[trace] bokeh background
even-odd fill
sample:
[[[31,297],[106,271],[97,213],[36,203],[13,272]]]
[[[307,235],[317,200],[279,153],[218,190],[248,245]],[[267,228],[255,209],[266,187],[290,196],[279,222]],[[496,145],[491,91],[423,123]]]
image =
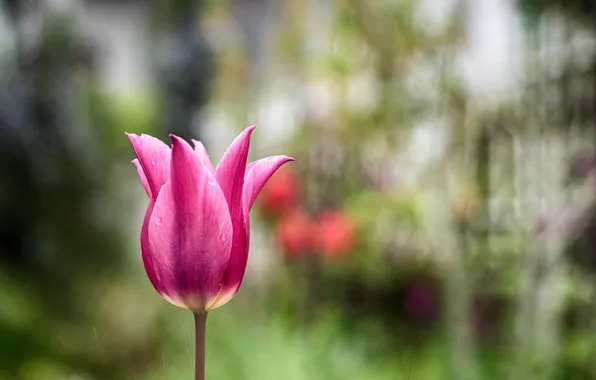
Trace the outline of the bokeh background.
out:
[[[251,158],[285,153],[298,159],[271,179],[253,210],[251,252],[243,288],[231,303],[211,313],[208,322],[208,379],[363,380],[596,379],[596,2],[582,0],[0,0],[0,380],[106,379],[173,380],[193,378],[193,315],[162,300],[146,278],[140,257],[139,232],[147,200],[130,161],[134,155],[123,132],[148,133],[165,139],[168,133],[203,140],[216,162],[239,130],[256,123]]]

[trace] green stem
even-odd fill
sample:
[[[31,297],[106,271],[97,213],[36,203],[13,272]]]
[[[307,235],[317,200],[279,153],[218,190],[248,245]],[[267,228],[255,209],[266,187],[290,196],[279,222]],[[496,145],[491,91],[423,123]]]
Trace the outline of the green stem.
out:
[[[194,313],[195,325],[195,380],[205,380],[205,352],[206,324],[207,313]]]

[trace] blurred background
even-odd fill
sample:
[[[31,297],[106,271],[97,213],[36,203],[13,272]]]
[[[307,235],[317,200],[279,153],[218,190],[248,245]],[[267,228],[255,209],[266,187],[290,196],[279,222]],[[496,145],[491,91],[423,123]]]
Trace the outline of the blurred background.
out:
[[[255,123],[251,158],[284,153],[298,159],[276,174],[261,194],[252,213],[251,255],[243,287],[232,303],[209,314],[207,368],[208,379],[367,380],[596,379],[596,113],[596,2],[587,0],[0,0],[0,380],[192,379],[193,325],[191,313],[163,302],[146,277],[140,257],[139,234],[147,199],[130,160],[135,156],[123,132],[148,133],[165,139],[169,133],[202,140],[216,162],[239,131]]]

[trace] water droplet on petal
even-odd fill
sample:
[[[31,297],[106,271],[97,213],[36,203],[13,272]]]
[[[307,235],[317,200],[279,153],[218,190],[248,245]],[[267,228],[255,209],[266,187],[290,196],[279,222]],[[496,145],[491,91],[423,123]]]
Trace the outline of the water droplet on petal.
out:
[[[227,236],[224,234],[221,235],[221,240],[222,242],[226,242],[227,240]]]
[[[161,217],[157,217],[156,220],[156,222],[155,222],[157,226],[161,225],[163,220]]]
[[[154,160],[152,160],[151,163],[151,165],[155,166],[156,165],[156,161]]]

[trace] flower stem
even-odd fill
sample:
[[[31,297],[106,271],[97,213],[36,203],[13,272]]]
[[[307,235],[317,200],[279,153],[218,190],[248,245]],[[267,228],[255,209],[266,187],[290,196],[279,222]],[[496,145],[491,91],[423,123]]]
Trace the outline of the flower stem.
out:
[[[195,380],[205,380],[205,352],[206,324],[207,313],[194,313],[195,325]]]

